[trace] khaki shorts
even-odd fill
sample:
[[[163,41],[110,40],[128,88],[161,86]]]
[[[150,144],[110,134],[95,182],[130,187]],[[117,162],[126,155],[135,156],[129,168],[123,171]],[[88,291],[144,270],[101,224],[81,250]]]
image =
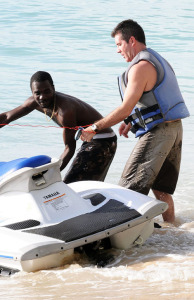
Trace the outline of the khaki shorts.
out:
[[[149,193],[150,189],[154,189],[166,193],[173,194],[177,183],[179,174],[181,157],[182,139],[182,124],[181,120],[172,122],[164,123],[158,125],[149,132],[140,137],[127,162],[118,185],[137,191],[146,195]]]

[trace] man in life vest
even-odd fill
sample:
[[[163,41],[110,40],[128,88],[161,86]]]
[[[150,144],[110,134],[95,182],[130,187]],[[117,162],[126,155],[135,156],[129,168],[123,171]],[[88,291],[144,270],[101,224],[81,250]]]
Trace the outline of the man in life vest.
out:
[[[65,168],[73,156],[76,148],[75,131],[79,126],[83,127],[92,123],[96,120],[102,118],[102,115],[95,109],[91,105],[72,96],[55,91],[55,89],[51,75],[44,71],[37,71],[31,78],[30,84],[32,95],[21,105],[9,111],[0,114],[0,127],[10,123],[36,110],[44,114],[48,121],[52,120],[61,127],[63,127],[63,133],[62,135],[65,146],[64,150],[60,157],[62,161],[61,170]],[[117,145],[117,138],[113,130],[109,127],[98,132],[90,142],[84,142],[74,158],[73,162],[65,176],[64,181],[66,183],[85,180],[93,180],[104,181],[104,180],[115,154]],[[48,131],[44,134],[49,138],[49,134]]]
[[[146,47],[145,35],[143,30],[139,24],[133,20],[129,19],[118,24],[112,32],[111,36],[115,38],[117,50],[124,58],[130,64],[126,71],[118,78],[119,88],[122,100],[122,104],[105,117],[95,123],[91,126],[85,129],[82,133],[81,139],[89,141],[97,131],[114,125],[124,120],[119,129],[119,134],[128,138],[128,131],[133,132],[138,139],[138,141],[129,158],[126,164],[119,183],[122,186],[147,195],[151,189],[157,199],[164,201],[168,204],[168,209],[163,215],[164,221],[171,222],[175,221],[174,204],[172,196],[176,187],[179,173],[181,157],[182,133],[182,126],[181,119],[189,116],[188,110],[185,104],[179,88],[175,74],[171,66],[163,57],[153,50]]]

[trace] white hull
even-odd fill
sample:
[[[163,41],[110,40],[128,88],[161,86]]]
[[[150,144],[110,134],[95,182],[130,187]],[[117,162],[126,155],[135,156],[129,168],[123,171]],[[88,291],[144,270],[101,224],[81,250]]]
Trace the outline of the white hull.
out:
[[[0,174],[0,204],[1,208],[0,217],[0,237],[1,241],[0,248],[0,265],[4,268],[15,269],[29,272],[63,266],[73,256],[74,248],[106,238],[110,238],[110,242],[112,247],[120,249],[128,249],[134,245],[144,243],[154,230],[154,225],[153,218],[164,212],[168,208],[165,203],[129,190],[107,183],[91,181],[85,181],[74,183],[67,185],[62,182],[60,171],[60,161],[55,159],[49,162],[42,164],[40,158],[40,161],[32,167],[27,163],[21,168]]]

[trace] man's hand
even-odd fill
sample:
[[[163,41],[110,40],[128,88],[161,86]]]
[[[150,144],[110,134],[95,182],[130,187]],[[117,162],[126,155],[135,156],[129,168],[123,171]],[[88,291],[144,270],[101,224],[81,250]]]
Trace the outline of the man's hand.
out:
[[[130,123],[126,124],[124,122],[120,125],[119,130],[120,137],[122,135],[127,138],[128,138],[128,132],[130,131],[131,127],[132,127]]]
[[[90,142],[95,134],[97,133],[93,131],[91,127],[91,126],[87,127],[86,129],[82,130],[82,134],[80,138],[82,141]]]

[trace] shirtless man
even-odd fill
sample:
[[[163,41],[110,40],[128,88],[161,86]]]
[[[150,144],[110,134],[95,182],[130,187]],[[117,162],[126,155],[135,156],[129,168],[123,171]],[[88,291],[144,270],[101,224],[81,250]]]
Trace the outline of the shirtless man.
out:
[[[159,54],[155,51],[146,47],[145,35],[143,30],[137,22],[129,19],[121,22],[115,27],[111,35],[115,40],[117,48],[117,52],[121,54],[126,61],[130,63],[125,73],[119,79],[120,92],[123,100],[120,106],[119,106],[104,118],[82,131],[81,139],[89,141],[93,136],[92,130],[101,130],[114,125],[124,120],[119,129],[119,134],[128,137],[129,130],[133,132],[138,138],[137,143],[126,164],[119,183],[123,187],[131,189],[146,195],[152,190],[156,198],[167,203],[169,208],[164,212],[163,217],[164,221],[171,222],[175,221],[174,204],[172,196],[176,187],[179,173],[181,157],[182,133],[182,126],[181,119],[189,116],[188,110],[185,104],[178,85],[175,74],[169,63]]]
[[[1,127],[30,113],[35,109],[46,115],[47,118],[52,120],[62,127],[64,127],[63,132],[63,140],[66,147],[60,157],[62,161],[61,170],[65,168],[73,156],[76,148],[75,134],[75,130],[69,128],[76,128],[80,126],[84,126],[89,125],[102,118],[101,114],[88,104],[74,97],[55,91],[55,89],[52,78],[49,73],[42,71],[38,71],[31,77],[30,84],[32,95],[21,105],[9,111],[0,114],[0,127]],[[117,138],[113,130],[109,127],[99,131],[90,142],[84,141],[69,170],[65,175],[64,182],[67,183],[84,180],[96,180],[103,181],[107,173],[115,153],[117,145]]]

